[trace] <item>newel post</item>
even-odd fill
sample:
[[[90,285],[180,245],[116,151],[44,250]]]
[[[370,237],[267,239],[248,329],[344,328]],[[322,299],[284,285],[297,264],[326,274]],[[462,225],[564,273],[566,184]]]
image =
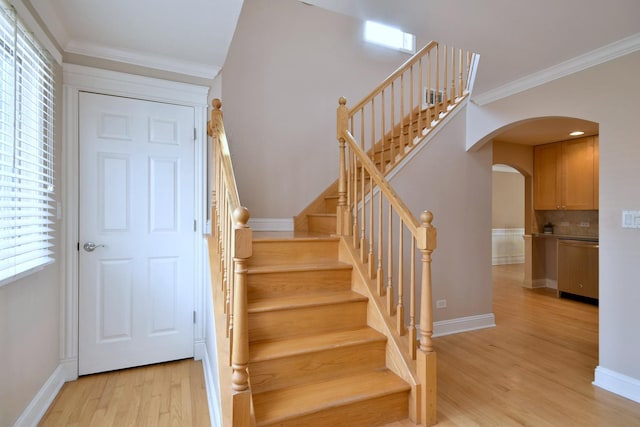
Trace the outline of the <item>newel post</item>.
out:
[[[337,215],[337,235],[348,235],[350,230],[348,223],[347,190],[347,176],[346,153],[346,143],[344,135],[348,128],[348,118],[349,112],[346,106],[347,101],[345,97],[339,97],[339,105],[337,109],[337,137],[339,144],[339,177],[338,192]]]
[[[218,97],[212,100],[212,109],[210,114],[211,118],[207,124],[207,132],[208,136],[214,136],[213,132],[217,125],[217,118],[222,118],[221,101]]]
[[[424,425],[429,426],[436,424],[437,420],[436,393],[436,354],[434,350],[432,341],[433,329],[431,266],[431,256],[437,245],[437,229],[432,225],[433,215],[430,211],[424,211],[420,217],[421,224],[417,244],[421,254],[422,271],[421,286],[420,321],[420,342],[417,354],[417,367],[419,380],[421,384],[421,389],[419,407],[419,418]]]
[[[247,279],[248,261],[252,254],[252,231],[247,224],[250,217],[249,211],[243,207],[239,207],[232,212],[236,223],[233,233],[234,286],[233,307],[232,362],[233,418],[233,427],[250,426],[250,397],[248,368],[249,354],[248,320],[247,301]]]

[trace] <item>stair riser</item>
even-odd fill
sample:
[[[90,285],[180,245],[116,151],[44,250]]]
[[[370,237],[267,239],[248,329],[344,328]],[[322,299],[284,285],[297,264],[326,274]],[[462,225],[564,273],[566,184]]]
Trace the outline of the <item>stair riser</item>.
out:
[[[314,241],[293,241],[253,241],[253,254],[249,262],[249,266],[284,265],[312,263],[312,264],[322,262],[322,260],[337,260],[338,246],[338,240]]]
[[[400,392],[376,398],[329,408],[319,412],[285,420],[281,420],[271,423],[256,422],[258,427],[275,425],[282,427],[316,427],[337,426],[364,427],[377,426],[407,418],[408,408],[408,392]],[[259,414],[256,414],[258,420]]]
[[[324,212],[327,213],[336,213],[337,209],[338,198],[336,197],[328,197],[324,199]]]
[[[351,269],[335,269],[333,270],[322,270],[287,272],[259,273],[248,275],[248,293],[249,301],[254,301],[266,298],[280,297],[286,295],[295,295],[306,294],[312,292],[320,292],[345,291],[351,288]]]
[[[309,231],[313,233],[330,234],[336,234],[336,217],[332,217],[320,216],[308,215],[308,223]]]
[[[354,329],[365,326],[366,320],[367,301],[351,302],[340,304],[334,304],[286,310],[269,311],[249,314],[249,340],[253,341],[291,337],[316,334],[336,331]]]
[[[302,384],[306,382],[324,380],[352,374],[372,369],[384,368],[385,362],[385,352],[386,342],[382,340],[374,342],[369,342],[361,344],[286,357],[276,359],[250,363],[252,389],[255,393]]]

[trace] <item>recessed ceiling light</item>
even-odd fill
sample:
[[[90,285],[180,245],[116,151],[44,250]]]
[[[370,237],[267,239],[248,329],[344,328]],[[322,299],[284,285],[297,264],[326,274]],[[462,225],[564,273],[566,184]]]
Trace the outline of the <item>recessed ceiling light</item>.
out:
[[[574,131],[569,134],[571,136],[579,136],[584,135],[585,132],[583,131]]]

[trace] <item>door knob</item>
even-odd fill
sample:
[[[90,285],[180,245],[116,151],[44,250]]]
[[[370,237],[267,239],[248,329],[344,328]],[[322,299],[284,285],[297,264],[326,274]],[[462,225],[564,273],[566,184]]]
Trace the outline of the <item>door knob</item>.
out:
[[[83,247],[85,251],[90,252],[94,251],[96,248],[101,247],[105,247],[105,245],[101,244],[97,245],[93,242],[89,242],[91,241],[84,243]]]

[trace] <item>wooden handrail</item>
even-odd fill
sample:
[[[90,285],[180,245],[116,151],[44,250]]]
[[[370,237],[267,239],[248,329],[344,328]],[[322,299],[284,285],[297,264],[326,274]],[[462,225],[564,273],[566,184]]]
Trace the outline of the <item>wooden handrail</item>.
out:
[[[477,62],[477,55],[461,49],[443,46],[433,40],[420,50],[390,75],[370,93],[349,110],[347,120],[350,131],[363,150],[368,154],[384,175],[397,164],[416,146],[427,137],[430,131],[445,117],[468,97],[472,84]]]
[[[230,153],[223,122],[223,114],[221,110],[222,103],[220,99],[216,98],[212,102],[211,120],[208,124],[208,135],[218,141],[218,145],[220,152],[220,159],[222,163],[222,171],[227,187],[227,191],[230,197],[231,211],[241,207],[234,171],[230,156]]]
[[[415,54],[384,80],[367,96],[352,108],[352,111],[356,111],[360,109],[385,88],[389,86],[391,82],[395,80],[406,70],[412,65],[416,63],[428,52],[438,45],[436,41],[432,41],[422,48]]]
[[[211,209],[212,213],[212,234],[209,241],[212,284],[216,295],[214,303],[216,314],[216,321],[223,321],[225,325],[229,360],[217,362],[219,366],[230,366],[231,372],[229,376],[220,376],[221,381],[226,379],[229,383],[220,383],[221,388],[228,387],[228,392],[231,396],[229,408],[223,407],[223,417],[234,427],[247,427],[255,423],[251,410],[251,391],[248,372],[249,350],[247,287],[248,261],[252,254],[252,229],[247,225],[250,217],[249,210],[241,206],[224,126],[220,99],[214,99],[212,103],[211,119],[208,124],[208,134],[212,139],[212,156],[209,160],[214,177],[214,186]],[[218,336],[218,341],[225,338]]]
[[[386,296],[386,313],[391,317],[395,316],[397,335],[402,336],[408,332],[408,346],[411,359],[416,360],[416,369],[421,390],[416,396],[416,422],[432,426],[436,421],[436,355],[432,344],[433,326],[431,270],[431,255],[437,244],[437,230],[432,224],[433,214],[425,210],[418,220],[411,212],[345,125],[349,123],[346,99],[341,97],[337,112],[337,135],[340,145],[340,175],[341,183],[339,187],[348,193],[339,197],[337,210],[338,216],[337,233],[344,236],[352,236],[353,247],[360,250],[361,263],[369,264],[369,279],[376,280],[378,296]],[[420,253],[421,278],[419,290],[415,281],[416,267],[416,248]],[[398,227],[397,260],[394,256],[394,217],[397,218]],[[405,295],[409,295],[409,326],[405,326]],[[405,261],[409,262],[409,280],[405,280],[404,269]],[[405,252],[405,232],[411,237],[408,242],[409,250]],[[419,325],[416,323],[415,314],[419,305]],[[385,217],[383,208],[384,202],[389,207]],[[404,253],[411,253],[411,260],[404,259]],[[420,334],[419,347],[416,334],[418,326]],[[383,222],[387,225],[387,235],[383,231]],[[373,265],[376,259],[378,264],[376,269]],[[419,304],[416,298],[421,295]]]
[[[385,174],[398,163],[440,123],[448,114],[468,97],[472,86],[478,56],[472,53],[431,42],[389,76],[368,95],[351,109],[347,108],[345,97],[340,97],[337,112],[337,138],[339,142],[339,162],[337,221],[337,234],[344,236],[359,254],[361,263],[369,265],[366,269],[379,297],[384,297],[390,325],[395,323],[397,336],[408,335],[408,347],[411,359],[415,360],[420,390],[415,396],[416,422],[426,425],[436,424],[436,354],[432,343],[433,327],[431,268],[432,254],[437,244],[437,229],[432,225],[433,214],[425,210],[417,220],[386,179]],[[421,270],[420,281],[415,280],[418,264]]]

